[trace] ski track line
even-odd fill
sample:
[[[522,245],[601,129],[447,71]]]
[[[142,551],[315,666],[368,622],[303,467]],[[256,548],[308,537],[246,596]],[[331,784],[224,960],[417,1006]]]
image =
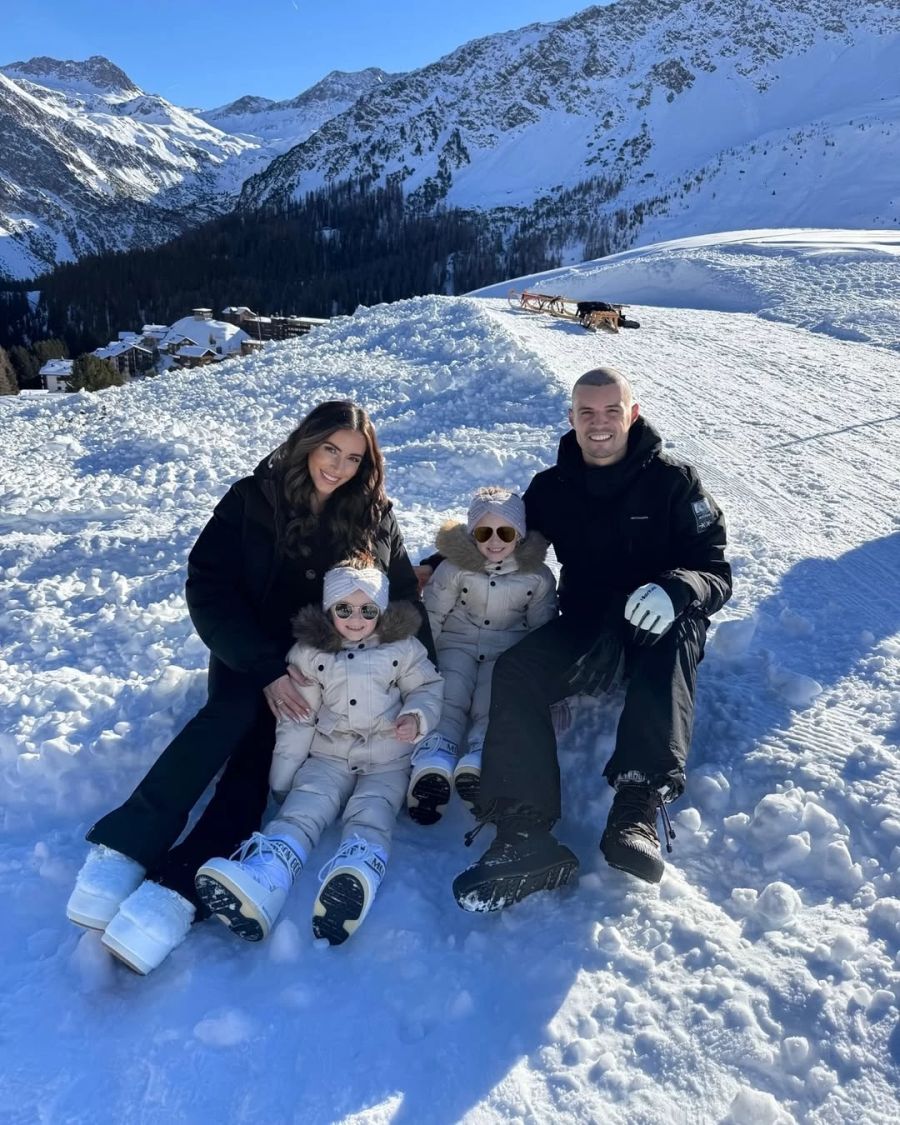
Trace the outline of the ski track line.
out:
[[[871,403],[871,413],[889,414],[896,397],[893,354],[868,345],[823,341],[835,353],[834,370],[846,371],[846,348],[866,348],[869,371],[865,380],[851,373],[823,381],[820,356],[811,359],[806,330],[762,320],[752,315],[640,308],[635,315],[652,329],[590,334],[581,328],[545,317],[512,311],[499,306],[490,311],[544,357],[567,386],[587,368],[609,362],[632,374],[639,393],[652,403],[646,414],[660,427],[667,447],[700,467],[705,481],[721,501],[732,526],[761,525],[777,529],[777,551],[795,559],[818,553],[827,556],[894,529],[898,481],[895,451],[900,420],[818,438]],[[708,367],[719,362],[726,371],[747,370],[754,378],[703,381],[722,390],[696,407],[700,418],[693,432],[684,433],[685,418],[694,417],[690,372]],[[830,466],[839,457],[845,466],[840,495],[831,495]],[[778,357],[770,372],[753,370],[753,356],[769,349]],[[819,494],[814,521],[809,520],[809,496]],[[744,455],[744,465],[735,463],[735,452]],[[799,438],[801,446],[778,446]]]

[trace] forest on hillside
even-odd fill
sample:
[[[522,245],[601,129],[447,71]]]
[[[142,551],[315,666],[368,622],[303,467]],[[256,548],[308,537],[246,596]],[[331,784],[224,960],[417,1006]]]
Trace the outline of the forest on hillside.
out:
[[[598,257],[630,244],[636,216],[621,209],[605,215],[597,205],[614,195],[619,185],[596,178],[527,209],[485,213],[438,207],[428,212],[411,206],[397,182],[380,187],[348,182],[333,185],[277,209],[236,212],[209,222],[161,246],[86,257],[29,282],[9,283],[0,290],[0,347],[33,347],[39,340],[61,339],[72,357],[101,345],[125,330],[138,330],[146,323],[171,323],[198,306],[220,309],[240,304],[266,315],[334,316],[353,312],[356,307],[431,293],[459,294],[503,279],[557,267],[565,256]]]

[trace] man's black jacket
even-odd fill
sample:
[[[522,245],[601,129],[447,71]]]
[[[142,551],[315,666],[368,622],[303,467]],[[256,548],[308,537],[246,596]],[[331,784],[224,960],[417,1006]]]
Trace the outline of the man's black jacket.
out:
[[[716,612],[730,598],[732,587],[731,569],[725,558],[726,535],[724,517],[713,499],[703,490],[695,469],[662,453],[660,435],[640,417],[631,426],[626,457],[616,464],[599,468],[586,465],[573,430],[562,436],[556,465],[536,475],[524,495],[528,527],[542,533],[552,544],[561,567],[560,608],[563,615],[584,625],[586,632],[621,616],[628,594],[649,581],[661,585],[671,598],[677,614],[692,605],[706,617]]]
[[[218,504],[189,554],[186,598],[194,626],[214,657],[261,688],[286,673],[286,654],[293,642],[291,620],[301,607],[321,604],[324,571],[341,561],[332,545],[319,539],[309,544],[310,556],[298,559],[285,554],[286,509],[274,468],[275,457],[264,458],[252,476],[236,481]],[[406,552],[393,511],[389,507],[378,528],[375,553],[379,564],[390,577],[390,599],[419,603],[416,576]],[[434,650],[425,612],[418,636],[434,661]]]

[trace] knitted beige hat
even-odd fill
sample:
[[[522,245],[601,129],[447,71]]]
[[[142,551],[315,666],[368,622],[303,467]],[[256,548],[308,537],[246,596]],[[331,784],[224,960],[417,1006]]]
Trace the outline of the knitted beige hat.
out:
[[[526,534],[526,522],[524,502],[519,495],[503,488],[493,486],[478,489],[474,495],[468,510],[467,529],[470,534],[482,517],[488,514],[494,514],[506,520],[517,532],[520,538],[524,538]]]

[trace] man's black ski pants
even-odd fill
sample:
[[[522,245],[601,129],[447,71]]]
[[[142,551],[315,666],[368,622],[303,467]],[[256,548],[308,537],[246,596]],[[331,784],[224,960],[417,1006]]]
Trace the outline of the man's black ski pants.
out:
[[[497,659],[492,679],[490,712],[483,753],[480,803],[486,810],[494,800],[518,801],[554,822],[560,817],[560,781],[556,742],[550,712],[551,705],[571,693],[567,678],[575,661],[590,648],[595,638],[561,616],[535,630]],[[633,772],[654,784],[674,783],[680,790],[691,738],[697,665],[702,658],[708,622],[701,615],[688,611],[653,645],[639,645],[632,642],[630,630],[624,634],[626,689],[624,706],[618,725],[614,752],[603,772],[611,784],[623,773]]]

